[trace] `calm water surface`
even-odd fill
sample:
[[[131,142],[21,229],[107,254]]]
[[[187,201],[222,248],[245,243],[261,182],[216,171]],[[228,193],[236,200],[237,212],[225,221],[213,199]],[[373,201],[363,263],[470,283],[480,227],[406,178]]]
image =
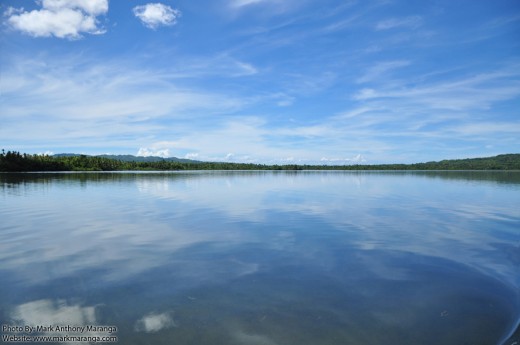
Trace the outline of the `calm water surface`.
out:
[[[116,325],[120,344],[250,344],[254,345],[381,344],[513,344],[518,341],[520,310],[520,172],[214,172],[187,172],[179,173],[112,173],[0,174],[0,324],[31,326],[46,325]],[[45,335],[79,334],[55,330],[38,333]],[[104,330],[87,335],[108,335]],[[2,335],[24,333],[3,331]]]

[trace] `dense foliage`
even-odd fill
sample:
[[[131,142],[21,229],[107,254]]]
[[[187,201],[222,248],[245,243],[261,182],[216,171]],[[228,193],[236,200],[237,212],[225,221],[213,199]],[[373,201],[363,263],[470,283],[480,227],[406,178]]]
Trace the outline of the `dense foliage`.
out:
[[[99,156],[76,155],[58,156],[20,154],[19,152],[1,150],[0,159],[0,171],[8,172],[23,171],[111,171],[134,170],[520,170],[520,154],[506,154],[485,158],[463,159],[411,164],[354,165],[329,166],[325,165],[271,165],[222,162],[190,162],[165,160],[155,161],[134,161],[111,159]]]

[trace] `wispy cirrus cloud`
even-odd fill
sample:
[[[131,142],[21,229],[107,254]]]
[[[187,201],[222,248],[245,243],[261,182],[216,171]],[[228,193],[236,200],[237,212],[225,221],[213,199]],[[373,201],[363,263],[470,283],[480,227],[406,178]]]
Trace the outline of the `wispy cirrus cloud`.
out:
[[[58,38],[75,39],[81,38],[83,33],[92,34],[101,34],[106,31],[101,27],[97,17],[108,13],[108,0],[42,0],[40,9],[29,11],[9,7],[4,14],[7,18],[7,23],[11,28],[34,37],[49,37],[53,36]]]
[[[371,67],[360,77],[355,81],[358,83],[365,83],[373,81],[377,81],[379,78],[384,77],[392,70],[408,66],[412,62],[404,60],[398,60],[396,61],[391,61],[381,62],[377,63]]]
[[[191,119],[198,117],[209,117],[224,113],[232,113],[243,106],[244,100],[224,92],[213,91],[186,85],[179,80],[172,77],[168,70],[160,69],[138,69],[133,63],[121,61],[91,63],[88,59],[77,56],[69,56],[62,59],[49,59],[41,56],[34,59],[16,59],[8,64],[9,68],[3,75],[0,82],[2,109],[2,120],[5,126],[0,126],[0,136],[19,147],[30,147],[35,142],[47,142],[50,150],[55,142],[67,140],[70,147],[112,145],[119,147],[126,145],[146,147],[146,143],[140,144],[141,139],[153,136],[167,128],[169,122]]]
[[[133,12],[136,17],[147,27],[152,29],[156,29],[161,26],[171,26],[176,24],[178,19],[181,15],[180,11],[169,6],[161,3],[149,3],[145,5],[140,5],[133,8]]]
[[[497,133],[501,133],[505,135],[516,135],[520,134],[520,121],[512,122],[495,122],[487,121],[485,122],[471,123],[467,124],[455,125],[448,128],[447,132],[452,133],[456,133],[457,135],[475,137],[482,138],[482,136],[493,135]]]
[[[504,115],[499,109],[501,105],[515,102],[520,96],[520,75],[517,64],[513,62],[500,68],[484,70],[475,75],[453,77],[439,81],[436,75],[429,73],[405,80],[383,78],[374,83],[374,87],[360,89],[353,97],[359,106],[335,117],[338,123],[337,128],[344,124],[347,133],[349,128],[357,130],[360,136],[376,136],[385,142],[390,142],[398,146],[395,139],[405,140],[410,144],[400,150],[415,155],[414,147],[423,147],[421,155],[436,151],[459,150],[461,156],[473,149],[478,152],[493,143],[494,146],[507,147],[518,141],[520,130],[518,120],[503,121]]]
[[[286,5],[290,2],[293,2],[293,0],[231,0],[229,3],[230,7],[233,8],[239,9],[249,7],[255,5],[262,5],[281,6]]]
[[[259,69],[251,63],[234,58],[228,54],[223,53],[212,56],[201,57],[193,56],[185,58],[179,57],[179,63],[171,67],[168,75],[174,78],[190,78],[213,77],[229,77],[234,78],[254,75],[258,73]]]
[[[234,0],[233,2],[232,0],[230,4],[232,7],[239,8],[246,6],[262,3],[268,2],[270,0]]]
[[[15,116],[28,116],[47,111],[55,118],[79,119],[94,118],[112,118],[122,116],[155,117],[174,112],[178,117],[193,109],[231,109],[240,104],[240,100],[230,98],[216,92],[204,91],[186,87],[176,80],[177,75],[169,69],[155,68],[135,68],[134,63],[121,61],[109,61],[92,63],[81,56],[70,56],[60,59],[49,60],[44,57],[16,60],[9,64],[9,69],[0,81],[4,102],[4,118]],[[24,96],[10,98],[15,94]],[[26,100],[18,103],[17,99]]]
[[[305,1],[301,0],[231,0],[228,4],[228,8],[234,11],[239,11],[246,10],[259,7],[267,8],[269,12],[273,12],[278,14],[287,12],[301,5]]]
[[[377,23],[375,27],[377,31],[383,30],[387,30],[397,28],[402,28],[415,29],[419,27],[423,24],[423,20],[421,16],[410,16],[402,18],[393,18],[384,20]]]
[[[417,86],[409,86],[413,83],[402,82],[398,86],[392,81],[386,84],[384,80],[374,88],[363,88],[356,93],[353,98],[360,101],[377,100],[383,99],[405,101],[426,106],[430,109],[449,109],[453,110],[488,109],[493,103],[510,99],[520,96],[520,74],[516,69],[518,64],[513,64],[503,69],[489,72],[482,72],[474,76],[433,83],[423,83]]]
[[[47,148],[58,153],[61,141],[72,147],[106,150],[106,146],[142,155],[189,157],[201,160],[275,163],[348,164],[358,162],[354,158],[360,153],[368,163],[396,161],[396,151],[400,151],[405,159],[414,154],[415,147],[427,147],[433,151],[440,142],[431,143],[432,138],[443,138],[444,142],[455,138],[484,146],[496,138],[515,137],[518,132],[518,124],[494,121],[500,125],[491,126],[493,119],[488,110],[498,102],[511,100],[520,95],[519,73],[515,64],[467,77],[451,77],[449,81],[437,81],[437,75],[423,74],[410,79],[390,79],[377,76],[407,65],[408,61],[402,60],[379,62],[361,75],[373,83],[370,87],[359,90],[341,112],[333,113],[326,111],[318,115],[320,121],[280,121],[273,109],[259,112],[253,110],[255,105],[280,102],[285,106],[292,105],[298,92],[312,96],[313,85],[302,85],[304,90],[258,95],[239,94],[236,89],[212,89],[191,86],[190,71],[194,73],[193,79],[210,76],[214,62],[201,60],[179,77],[176,67],[138,69],[123,61],[90,64],[84,58],[70,57],[53,61],[40,57],[36,59],[20,59],[13,63],[0,81],[3,126],[0,127],[0,136],[20,149],[37,147],[46,142]],[[237,74],[230,69],[217,73],[219,80],[235,80]],[[229,61],[232,67],[234,58],[228,56],[215,60],[220,62]],[[470,111],[473,117],[471,125],[467,123]],[[399,140],[406,140],[406,147],[400,144]]]

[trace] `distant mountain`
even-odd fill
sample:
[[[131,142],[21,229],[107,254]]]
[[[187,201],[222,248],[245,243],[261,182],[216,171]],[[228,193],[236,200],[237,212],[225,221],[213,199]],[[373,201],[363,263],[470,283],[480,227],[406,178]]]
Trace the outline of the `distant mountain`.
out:
[[[170,157],[166,158],[155,156],[151,156],[143,157],[145,156],[122,155],[98,155],[98,157],[123,161],[148,162],[157,162],[161,161],[172,162],[195,163],[199,163],[200,161],[174,157]]]
[[[82,154],[68,153],[62,153],[58,154],[54,154],[50,156],[57,157],[66,157],[79,156]]]
[[[117,160],[127,162],[159,162],[163,161],[170,162],[193,163],[202,163],[201,161],[172,157],[165,158],[156,156],[151,156],[143,157],[145,156],[123,155],[110,155],[104,154],[102,155],[96,155],[93,157],[99,157],[109,159]],[[81,156],[81,154],[67,153],[62,153],[53,155],[55,157],[62,157]]]

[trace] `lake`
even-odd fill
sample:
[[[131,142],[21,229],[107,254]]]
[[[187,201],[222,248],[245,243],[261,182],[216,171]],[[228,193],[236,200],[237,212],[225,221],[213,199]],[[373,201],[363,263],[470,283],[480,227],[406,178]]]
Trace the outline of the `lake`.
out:
[[[120,344],[232,344],[260,345],[457,344],[517,344],[520,315],[520,172],[358,172],[354,171],[244,172],[37,173],[0,175],[0,320],[3,336],[21,337],[52,336],[74,344],[73,336],[116,337]]]

